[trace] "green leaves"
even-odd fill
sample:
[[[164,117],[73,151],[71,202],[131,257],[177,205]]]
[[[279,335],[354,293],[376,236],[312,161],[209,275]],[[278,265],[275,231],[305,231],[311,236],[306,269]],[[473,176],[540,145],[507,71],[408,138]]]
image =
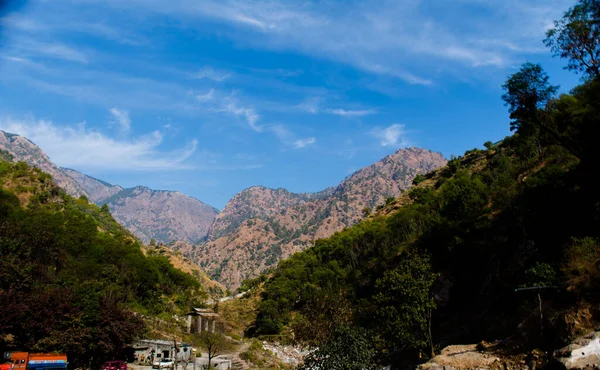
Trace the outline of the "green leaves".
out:
[[[303,364],[299,366],[300,370],[366,370],[377,368],[375,362],[375,351],[372,340],[365,330],[359,328],[346,326],[340,328],[335,332],[325,341],[320,344],[319,348],[307,355]]]
[[[566,12],[561,20],[554,22],[554,28],[547,31],[544,43],[553,50],[554,55],[569,60],[566,69],[578,72],[591,79],[600,77],[600,3],[596,0],[579,0],[577,4]]]
[[[430,262],[428,257],[417,252],[403,253],[394,268],[386,271],[381,278],[377,279],[375,286],[376,292],[373,298],[377,308],[376,313],[378,329],[395,351],[410,349],[421,349],[427,346],[430,340],[427,329],[430,318],[429,314],[437,307],[431,294],[431,287],[437,275],[432,272]]]
[[[199,283],[191,276],[175,268],[166,257],[155,255],[145,256],[136,240],[113,219],[110,213],[82,199],[75,200],[51,185],[39,170],[33,170],[23,163],[3,165],[6,170],[0,177],[0,281],[0,350],[29,348],[38,351],[66,351],[71,362],[77,367],[97,367],[109,356],[113,356],[144,331],[144,324],[141,317],[132,313],[131,308],[135,307],[144,313],[160,314],[169,309],[166,301],[177,301],[181,311],[189,308],[188,304],[201,294]],[[44,190],[45,198],[31,196],[29,204],[25,208],[23,199],[32,194],[39,194],[40,189]],[[13,338],[11,343],[4,343],[9,333]]]

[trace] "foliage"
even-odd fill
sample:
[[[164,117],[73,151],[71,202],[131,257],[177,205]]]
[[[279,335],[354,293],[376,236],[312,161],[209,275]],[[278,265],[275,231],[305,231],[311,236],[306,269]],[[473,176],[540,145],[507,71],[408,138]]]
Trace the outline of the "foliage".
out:
[[[555,286],[568,288],[559,291],[555,300],[545,302],[544,308],[558,313],[583,301],[598,303],[597,292],[600,285],[600,197],[595,176],[600,160],[595,139],[600,136],[600,83],[598,79],[587,81],[570,93],[555,97],[557,88],[549,84],[549,78],[540,66],[528,63],[507,80],[504,98],[509,108],[514,134],[495,144],[486,143],[487,151],[471,151],[463,157],[452,158],[445,169],[427,176],[436,185],[415,187],[403,196],[402,207],[387,217],[370,218],[327,239],[318,240],[314,246],[282,262],[266,282],[254,329],[255,335],[276,334],[291,326],[300,341],[323,348],[318,358],[329,358],[324,349],[342,326],[373,333],[376,363],[400,366],[411,360],[416,361],[441,341],[469,342],[509,337],[515,333],[526,315],[539,309],[539,304],[523,295],[515,295],[515,288],[526,286]],[[558,338],[530,336],[537,346],[544,346]],[[555,321],[544,324],[546,333],[559,333]]]
[[[544,42],[549,46],[555,55],[568,60],[567,69],[575,71],[583,74],[589,78],[596,78],[600,77],[600,2],[597,0],[579,0],[578,3],[567,11],[562,19],[554,22],[554,28],[547,31],[547,37]]]
[[[415,253],[411,253],[402,256],[395,267],[385,272],[382,277],[377,280],[375,285],[376,291],[374,298],[376,305],[376,318],[386,324],[381,327],[383,337],[394,346],[393,352],[399,352],[407,348],[419,350],[428,346],[431,342],[428,328],[430,324],[431,315],[436,306],[430,290],[436,276],[431,270],[431,266],[427,257]]]
[[[310,370],[314,369],[325,370],[367,370],[376,368],[374,360],[375,355],[375,351],[372,344],[372,340],[363,330],[349,327],[342,327],[336,331],[314,351],[307,355],[303,364],[298,368],[301,370]]]
[[[208,366],[210,369],[212,359],[228,350],[232,346],[227,339],[223,334],[216,332],[203,331],[197,336],[203,349],[207,352],[208,358]]]
[[[141,315],[132,313],[132,307],[144,314],[160,314],[170,311],[168,302],[177,301],[182,311],[200,292],[200,286],[192,277],[174,268],[166,257],[143,253],[140,244],[107,213],[83,199],[73,199],[52,184],[51,177],[22,163],[13,164],[0,162],[6,170],[0,176],[0,308],[0,350],[30,349],[36,351],[65,351],[74,366],[96,367],[105,360],[119,354],[123,346],[144,332],[145,326]]]
[[[421,174],[417,174],[414,178],[412,183],[413,185],[417,185],[421,183],[426,180],[426,179],[425,175]]]

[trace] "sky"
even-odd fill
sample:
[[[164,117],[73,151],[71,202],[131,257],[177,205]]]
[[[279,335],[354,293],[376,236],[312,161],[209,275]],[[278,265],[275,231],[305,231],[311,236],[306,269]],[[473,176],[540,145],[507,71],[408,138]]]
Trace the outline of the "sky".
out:
[[[55,163],[125,187],[144,185],[154,189],[178,190],[221,209],[234,194],[255,184],[297,192],[314,192],[337,184],[347,176],[403,147],[418,146],[442,153],[446,158],[510,135],[507,111],[501,100],[501,84],[526,61],[539,62],[565,93],[579,82],[578,77],[562,69],[566,62],[552,56],[543,43],[545,31],[575,2],[564,0],[375,0],[371,1],[217,0],[40,0],[15,2],[0,13],[0,129],[24,135],[40,146]]]

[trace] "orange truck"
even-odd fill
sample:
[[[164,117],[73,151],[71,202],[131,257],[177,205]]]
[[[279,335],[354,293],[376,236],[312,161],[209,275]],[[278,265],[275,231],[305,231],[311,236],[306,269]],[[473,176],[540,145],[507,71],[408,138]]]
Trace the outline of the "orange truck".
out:
[[[17,352],[5,352],[3,360],[5,361],[0,370],[63,370],[67,368],[67,358],[65,354],[49,354],[39,353]]]

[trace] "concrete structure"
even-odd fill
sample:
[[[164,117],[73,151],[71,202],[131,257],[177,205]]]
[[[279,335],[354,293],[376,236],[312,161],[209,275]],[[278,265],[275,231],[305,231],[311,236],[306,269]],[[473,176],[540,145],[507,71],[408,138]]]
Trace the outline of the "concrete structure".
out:
[[[133,344],[135,362],[140,364],[151,365],[156,361],[166,358],[176,359],[180,361],[192,357],[192,353],[196,351],[189,344],[183,343],[178,343],[179,351],[177,354],[175,351],[174,341],[164,340],[152,340],[148,339],[146,340],[139,340]]]
[[[219,315],[213,311],[209,309],[197,308],[193,308],[187,315],[187,326],[188,332],[194,334],[198,334],[204,331],[215,332],[217,317],[218,319]]]

